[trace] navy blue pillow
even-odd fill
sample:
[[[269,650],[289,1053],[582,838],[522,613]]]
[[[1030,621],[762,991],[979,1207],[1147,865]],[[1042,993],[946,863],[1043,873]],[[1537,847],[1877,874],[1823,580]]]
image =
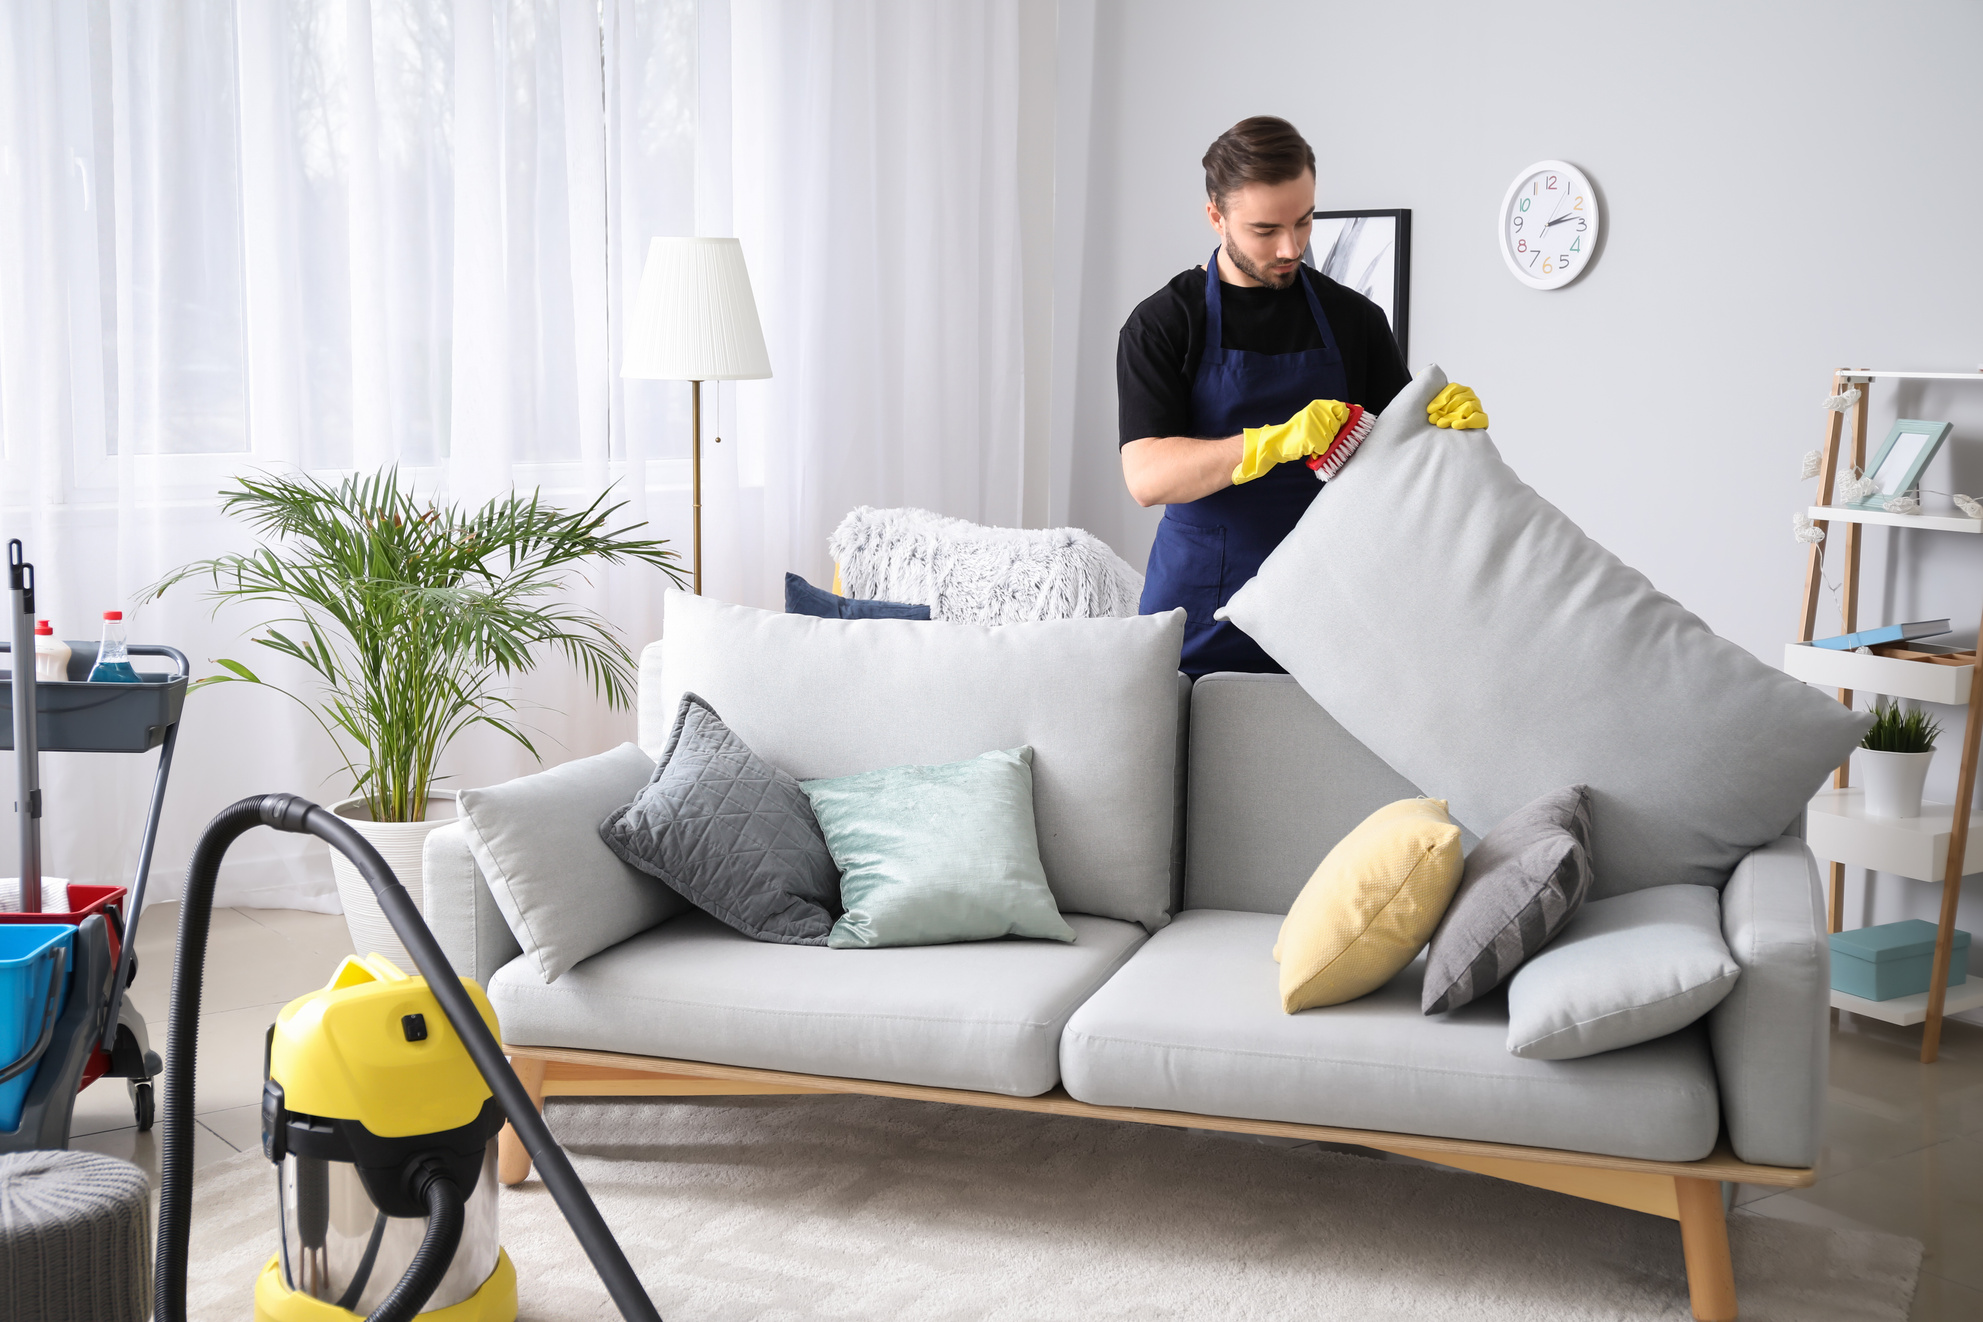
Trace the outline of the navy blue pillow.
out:
[[[846,598],[815,587],[798,575],[788,572],[785,576],[785,612],[824,618],[853,619],[901,619],[926,621],[930,619],[930,608],[926,605]]]

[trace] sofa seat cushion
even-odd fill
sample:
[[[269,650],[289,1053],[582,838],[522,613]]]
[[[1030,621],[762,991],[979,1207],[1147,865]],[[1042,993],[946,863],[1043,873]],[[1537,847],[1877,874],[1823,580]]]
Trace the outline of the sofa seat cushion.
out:
[[[1145,937],[1140,925],[1118,920],[1068,915],[1075,941],[999,940],[925,947],[842,949],[757,942],[701,913],[688,913],[585,960],[547,986],[519,959],[497,971],[486,987],[508,1044],[590,1049],[758,1068],[1033,1096],[1051,1089],[1059,1078],[1059,1040],[1069,1015],[1116,971]]]
[[[1089,1103],[1479,1140],[1661,1160],[1695,1160],[1711,1152],[1720,1128],[1718,1088],[1705,1037],[1698,1025],[1669,1037],[1587,1059],[1557,1062],[1522,1059],[1508,1053],[1506,998],[1498,991],[1440,1018],[1421,1013],[1422,957],[1380,990],[1353,1002],[1291,1014],[1281,1012],[1272,948],[1278,917],[1237,911],[1186,910],[1152,938],[1071,1019],[1061,1041],[1061,1076],[1070,1095]],[[555,991],[533,983],[533,995]]]

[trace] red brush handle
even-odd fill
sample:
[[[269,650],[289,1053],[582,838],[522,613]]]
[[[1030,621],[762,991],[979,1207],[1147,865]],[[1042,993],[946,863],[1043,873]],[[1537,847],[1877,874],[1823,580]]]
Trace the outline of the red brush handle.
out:
[[[1345,421],[1331,443],[1331,447],[1353,432],[1361,420],[1365,412],[1363,406],[1352,404],[1347,406],[1348,412]],[[1328,453],[1326,448],[1323,452],[1305,457],[1303,461],[1312,471],[1318,471],[1323,463]]]

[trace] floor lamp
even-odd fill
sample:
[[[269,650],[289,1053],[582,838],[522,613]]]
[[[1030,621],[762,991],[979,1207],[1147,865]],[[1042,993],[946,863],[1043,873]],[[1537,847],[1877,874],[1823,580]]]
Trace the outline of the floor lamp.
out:
[[[701,486],[701,384],[705,381],[764,379],[772,375],[740,242],[734,238],[660,238],[652,239],[628,330],[622,376],[628,379],[689,380],[692,384],[692,519],[694,592],[702,593]]]

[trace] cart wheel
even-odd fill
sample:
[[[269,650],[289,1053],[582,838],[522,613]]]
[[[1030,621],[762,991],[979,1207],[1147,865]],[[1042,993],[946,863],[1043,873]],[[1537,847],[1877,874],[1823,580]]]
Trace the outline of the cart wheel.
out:
[[[132,1081],[128,1085],[132,1101],[136,1127],[141,1132],[149,1132],[153,1127],[155,1117],[153,1085],[148,1081]]]

